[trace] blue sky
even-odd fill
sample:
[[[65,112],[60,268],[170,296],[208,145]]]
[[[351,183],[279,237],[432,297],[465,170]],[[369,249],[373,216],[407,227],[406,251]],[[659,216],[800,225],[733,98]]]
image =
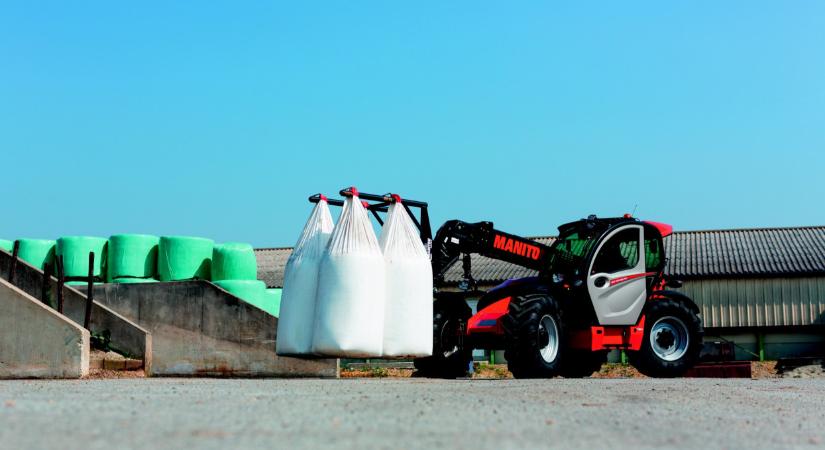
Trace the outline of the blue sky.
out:
[[[124,232],[197,235],[264,246],[292,245],[309,213],[308,195],[354,185],[367,192],[392,192],[430,202],[434,226],[448,219],[491,220],[504,230],[527,235],[552,234],[558,224],[594,213],[605,217],[635,210],[638,217],[672,223],[677,230],[825,224],[825,5],[821,2],[469,2],[99,2],[25,2],[0,4],[0,169],[3,173],[1,237],[56,237],[77,234],[106,236]]]

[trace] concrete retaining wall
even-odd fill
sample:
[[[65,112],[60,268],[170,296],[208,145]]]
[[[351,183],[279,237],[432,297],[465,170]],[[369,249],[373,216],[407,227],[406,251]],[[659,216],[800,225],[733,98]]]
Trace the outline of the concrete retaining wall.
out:
[[[108,329],[111,336],[112,345],[133,357],[144,361],[144,369],[147,375],[151,372],[152,356],[152,336],[148,331],[132,321],[96,301],[92,305],[90,328],[93,333],[101,333]],[[35,299],[42,299],[43,272],[22,260],[18,260],[14,278],[14,285]],[[79,325],[83,325],[87,300],[85,293],[68,286],[64,286],[64,315]],[[12,258],[10,253],[0,249],[0,279],[8,279]],[[55,277],[50,276],[47,297],[47,303],[56,309],[57,297],[57,281]]]
[[[89,368],[90,335],[88,331],[4,280],[0,278],[0,378],[79,378],[88,374]]]
[[[153,361],[151,375],[158,376],[308,377],[337,377],[339,373],[338,359],[322,359],[310,360],[276,356],[275,345],[278,319],[206,281],[187,281],[182,282],[139,284],[110,284],[95,286],[94,298],[114,310],[150,331],[153,338]]]

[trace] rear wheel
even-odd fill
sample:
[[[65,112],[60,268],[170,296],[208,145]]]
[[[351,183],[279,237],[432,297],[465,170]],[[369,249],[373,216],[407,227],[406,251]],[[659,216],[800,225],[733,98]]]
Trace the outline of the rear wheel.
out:
[[[418,375],[431,377],[448,378],[464,377],[467,373],[472,359],[472,348],[468,347],[464,338],[466,333],[468,319],[471,315],[471,310],[462,299],[453,299],[449,300],[437,300],[434,304],[433,331],[433,354],[429,357],[414,359],[414,365]]]
[[[682,375],[694,365],[698,359],[702,346],[702,339],[704,332],[701,320],[693,308],[684,301],[670,298],[664,298],[650,301],[645,310],[645,334],[640,351],[627,353],[630,361],[641,373],[653,377],[677,377]]]
[[[508,368],[516,378],[547,378],[562,375],[562,365],[565,336],[560,305],[554,298],[544,294],[530,294],[516,297],[511,300],[508,312],[502,319],[502,324],[505,330],[505,357],[508,362]]]

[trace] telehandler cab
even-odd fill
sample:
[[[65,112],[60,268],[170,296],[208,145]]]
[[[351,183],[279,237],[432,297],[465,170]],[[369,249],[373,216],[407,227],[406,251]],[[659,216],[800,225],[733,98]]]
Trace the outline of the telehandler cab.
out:
[[[703,328],[699,309],[686,295],[666,288],[680,286],[678,281],[665,279],[663,275],[666,259],[662,239],[673,231],[669,225],[638,220],[628,215],[617,218],[598,218],[594,216],[559,226],[559,236],[548,246],[526,238],[496,230],[491,222],[469,223],[457,220],[446,221],[432,240],[427,203],[405,199],[402,203],[419,228],[422,240],[431,252],[434,283],[433,356],[415,360],[415,366],[422,374],[445,377],[464,377],[472,359],[472,349],[504,349],[509,369],[516,378],[581,377],[590,375],[604,363],[610,350],[624,350],[633,365],[644,374],[656,377],[673,377],[682,375],[696,363],[702,346]],[[486,292],[479,292],[473,276],[470,255],[474,253],[535,270],[537,276],[509,280]],[[379,202],[365,205],[381,224],[381,213],[400,196],[360,194],[362,200]],[[463,270],[458,292],[446,290],[444,273],[460,259]],[[477,311],[474,315],[466,300],[478,295]],[[350,197],[351,191],[344,188],[340,195]],[[329,200],[331,205],[343,205],[341,200]],[[321,197],[315,194],[309,200],[316,203]],[[418,218],[410,208],[419,208]]]

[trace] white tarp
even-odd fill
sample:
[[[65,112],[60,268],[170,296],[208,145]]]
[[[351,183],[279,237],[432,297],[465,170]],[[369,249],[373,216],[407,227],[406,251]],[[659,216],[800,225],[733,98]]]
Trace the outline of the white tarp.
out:
[[[276,354],[283,355],[309,354],[312,349],[312,344],[316,305],[316,296],[320,264],[333,228],[333,222],[327,202],[323,198],[315,206],[286,265],[278,325],[276,345]]]
[[[383,257],[366,210],[353,190],[354,196],[346,199],[342,213],[334,229],[321,264],[319,279],[313,345],[313,352],[318,355],[344,357],[379,357],[382,349],[385,294],[385,266]]]
[[[384,321],[383,355],[387,357],[416,356],[431,356],[433,342],[433,293],[432,270],[429,257],[415,225],[398,198],[395,204],[390,205],[386,221],[382,229],[379,243],[385,259],[386,269],[386,299]]]

